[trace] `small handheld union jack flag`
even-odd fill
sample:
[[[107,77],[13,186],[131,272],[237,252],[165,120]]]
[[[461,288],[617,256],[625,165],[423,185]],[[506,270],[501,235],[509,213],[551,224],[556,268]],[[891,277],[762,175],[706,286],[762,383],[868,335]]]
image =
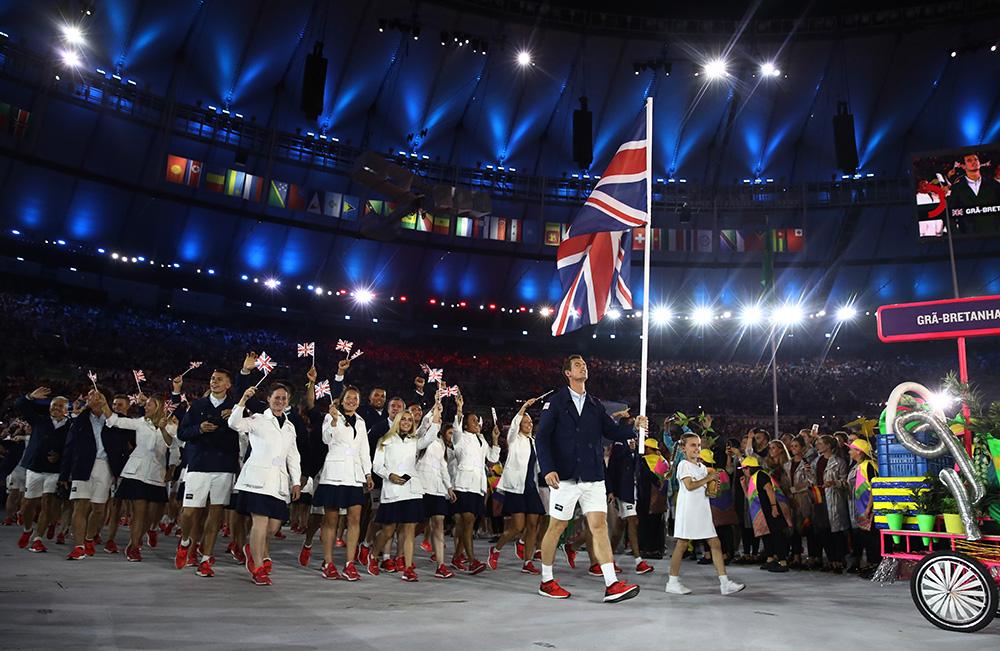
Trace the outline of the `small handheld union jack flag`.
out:
[[[87,375],[88,379],[92,382],[93,385],[95,390],[97,389],[96,383],[98,378],[97,374],[92,371],[93,370],[88,370]]]
[[[317,400],[325,396],[328,397],[332,397],[332,394],[330,385],[329,380],[324,380],[324,381],[317,383],[314,388],[315,397]]]
[[[353,347],[353,342],[341,339],[338,339],[338,342],[336,346],[336,350],[339,351],[344,352],[349,355]]]
[[[429,368],[427,373],[428,375],[427,382],[435,382],[440,384],[443,380],[443,369],[431,369]]]
[[[297,355],[299,358],[306,357],[315,357],[315,342],[306,342],[308,343],[297,344]]]
[[[425,363],[421,363],[420,366],[421,370],[426,374],[429,374],[431,370],[429,366]]]
[[[255,362],[255,366],[266,375],[274,371],[275,363],[263,350]]]
[[[128,396],[129,404],[132,405],[137,405],[140,403],[140,399],[139,394],[129,394]]]
[[[446,388],[442,390],[442,396],[458,396],[460,392],[458,385],[454,385]]]
[[[179,377],[184,377],[189,371],[202,366],[203,362],[199,361],[191,361],[189,364],[189,368],[182,373]]]
[[[359,349],[352,354],[349,359],[352,361],[364,354],[363,353],[363,351]]]
[[[141,369],[137,370],[133,370],[133,373],[138,391],[141,393],[142,389],[141,390],[140,382],[146,381],[144,373]]]
[[[164,405],[164,409],[167,414],[170,415],[174,413],[178,406],[177,404],[173,402],[168,400]]]

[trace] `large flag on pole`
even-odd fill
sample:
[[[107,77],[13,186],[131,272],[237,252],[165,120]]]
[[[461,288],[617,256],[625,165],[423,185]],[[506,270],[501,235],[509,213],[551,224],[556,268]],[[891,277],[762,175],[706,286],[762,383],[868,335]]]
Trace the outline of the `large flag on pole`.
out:
[[[649,226],[649,185],[650,175],[647,112],[652,110],[648,102],[629,131],[629,139],[621,145],[566,233],[557,253],[557,264],[563,291],[563,298],[556,313],[552,328],[553,335],[558,336],[587,325],[596,324],[603,318],[613,296],[624,309],[632,309],[632,297],[629,284],[633,228]]]

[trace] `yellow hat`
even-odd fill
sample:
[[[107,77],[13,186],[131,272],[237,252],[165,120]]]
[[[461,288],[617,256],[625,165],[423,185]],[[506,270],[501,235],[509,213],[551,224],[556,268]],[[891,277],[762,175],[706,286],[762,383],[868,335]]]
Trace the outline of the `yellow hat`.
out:
[[[652,437],[647,436],[644,440],[644,448],[648,448],[651,447],[655,449],[659,449],[659,444],[658,440]]]
[[[708,449],[702,449],[700,452],[700,456],[703,461],[708,464],[715,465],[714,455],[712,451]]]
[[[872,454],[871,444],[866,440],[858,438],[851,442],[848,447],[856,449],[860,451],[870,458],[871,458]]]
[[[748,456],[741,462],[740,468],[760,468],[760,464],[758,459],[754,456]]]

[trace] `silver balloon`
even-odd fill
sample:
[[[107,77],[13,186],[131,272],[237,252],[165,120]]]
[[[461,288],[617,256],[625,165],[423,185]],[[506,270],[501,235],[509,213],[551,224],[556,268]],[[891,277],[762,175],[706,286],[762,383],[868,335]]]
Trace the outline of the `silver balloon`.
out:
[[[963,446],[958,443],[944,420],[937,415],[929,412],[914,411],[896,417],[893,425],[897,439],[904,447],[918,456],[931,459],[950,453],[971,488],[971,495],[958,473],[952,468],[942,469],[939,473],[939,478],[952,494],[958,506],[959,513],[966,530],[966,539],[970,541],[978,540],[982,537],[973,508],[985,495],[985,486],[978,478],[973,468],[972,461]],[[926,445],[915,439],[905,426],[914,422],[919,423],[916,432],[931,431],[939,438],[935,445]]]

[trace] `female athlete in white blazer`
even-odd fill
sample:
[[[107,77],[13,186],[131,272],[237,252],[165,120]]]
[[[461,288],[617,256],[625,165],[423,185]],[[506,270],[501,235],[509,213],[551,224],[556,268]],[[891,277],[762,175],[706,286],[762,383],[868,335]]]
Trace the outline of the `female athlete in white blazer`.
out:
[[[430,443],[417,463],[417,469],[424,491],[423,501],[425,513],[429,520],[429,535],[434,556],[438,563],[434,576],[438,578],[447,579],[454,576],[444,563],[444,519],[451,513],[451,504],[456,500],[448,465],[448,451],[451,446],[452,423],[443,423],[438,437]],[[434,408],[439,406],[440,396]]]
[[[269,558],[269,540],[288,517],[288,503],[298,499],[301,490],[300,479],[301,475],[300,456],[297,448],[295,427],[284,414],[291,392],[285,385],[277,383],[270,387],[267,397],[268,408],[262,413],[244,417],[245,403],[257,392],[254,387],[248,388],[229,416],[228,425],[249,441],[251,452],[240,473],[234,488],[240,491],[236,510],[251,516],[250,551],[245,563],[256,585],[271,585],[269,564],[264,563],[259,567],[254,566],[254,559]]]

